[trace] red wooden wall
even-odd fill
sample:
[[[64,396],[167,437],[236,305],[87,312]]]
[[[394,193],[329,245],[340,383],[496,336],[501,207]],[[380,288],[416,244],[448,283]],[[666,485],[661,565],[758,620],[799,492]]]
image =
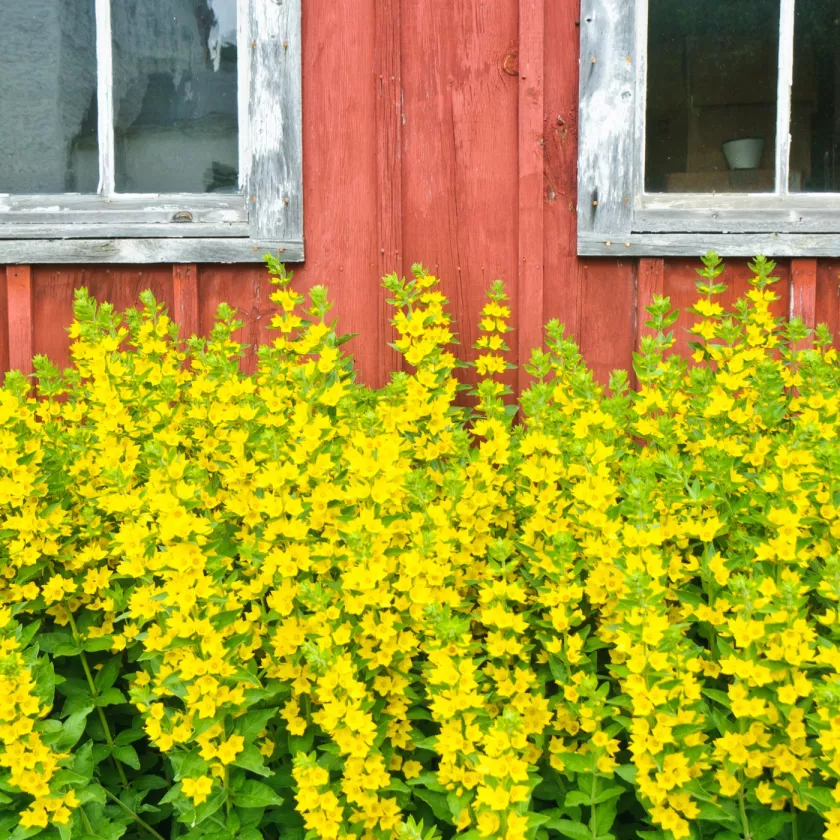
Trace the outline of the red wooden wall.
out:
[[[697,260],[577,259],[575,249],[578,3],[574,0],[308,0],[303,4],[304,163],[306,263],[295,270],[298,285],[327,284],[344,332],[360,333],[352,345],[364,381],[381,384],[396,361],[386,346],[390,333],[381,276],[392,269],[405,273],[419,260],[441,275],[460,330],[463,356],[475,339],[478,313],[489,281],[501,277],[509,286],[517,330],[512,355],[514,361],[539,342],[542,323],[556,317],[568,326],[600,379],[617,367],[629,367],[646,305],[653,293],[669,294],[676,305],[691,302]],[[73,289],[84,284],[97,297],[123,307],[134,303],[140,290],[151,287],[189,332],[207,330],[220,300],[237,307],[244,322],[243,340],[254,345],[266,336],[269,286],[261,266],[184,265],[180,266],[30,266],[0,268],[0,369],[29,369],[32,354],[43,353],[65,364]],[[840,327],[839,262],[804,259],[780,263],[784,299],[780,309]],[[732,260],[727,272],[734,296],[746,287],[746,265]]]

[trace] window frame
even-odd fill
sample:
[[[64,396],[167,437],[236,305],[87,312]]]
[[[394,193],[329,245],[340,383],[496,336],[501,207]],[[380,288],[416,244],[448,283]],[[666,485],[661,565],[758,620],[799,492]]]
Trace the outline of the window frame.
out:
[[[792,193],[788,192],[795,0],[781,0],[776,134],[775,191],[771,193],[646,193],[644,187],[648,12],[649,0],[581,0],[580,99],[578,173],[578,253],[583,256],[698,256],[713,248],[724,256],[753,256],[758,252],[774,256],[840,256],[840,193]]]
[[[115,193],[114,186],[114,144],[110,0],[95,0],[96,22],[98,125],[100,183],[97,194],[21,195],[0,194],[0,264],[39,263],[136,263],[261,262],[266,251],[276,253],[285,261],[300,261],[304,259],[303,231],[301,43],[301,0],[237,0],[238,117],[240,193],[148,194]]]

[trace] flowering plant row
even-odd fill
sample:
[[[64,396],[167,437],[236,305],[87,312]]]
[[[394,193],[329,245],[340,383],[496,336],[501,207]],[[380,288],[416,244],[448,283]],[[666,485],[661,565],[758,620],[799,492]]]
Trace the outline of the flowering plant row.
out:
[[[840,445],[840,368],[827,331],[773,317],[773,263],[758,257],[749,293],[727,313],[719,303],[721,261],[709,254],[700,273],[690,367],[674,352],[668,299],[654,299],[631,387],[628,372],[614,373],[608,390],[598,385],[557,322],[525,367],[531,382],[514,406],[504,385],[509,309],[502,284],[493,284],[480,321],[472,399],[460,398],[453,328],[437,279],[416,266],[411,279],[385,278],[394,308],[395,346],[409,367],[377,392],[357,384],[322,287],[300,296],[284,267],[270,259],[277,340],[259,349],[257,374],[242,375],[234,312],[223,305],[209,339],[178,340],[178,329],[149,293],[124,316],[78,292],[71,334],[73,367],[61,373],[43,357],[36,360],[35,386],[18,373],[7,375],[0,402],[0,837],[102,840],[253,840],[358,838],[551,840],[840,838]]]

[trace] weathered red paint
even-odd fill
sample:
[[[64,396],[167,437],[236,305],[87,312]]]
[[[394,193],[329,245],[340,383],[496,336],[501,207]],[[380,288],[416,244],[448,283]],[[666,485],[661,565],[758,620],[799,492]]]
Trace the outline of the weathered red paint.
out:
[[[565,324],[602,382],[615,367],[629,368],[644,329],[645,307],[655,294],[670,295],[673,306],[688,306],[694,298],[697,260],[577,259],[575,248],[579,0],[308,0],[304,5],[304,165],[306,264],[295,269],[297,286],[304,291],[317,283],[329,286],[341,330],[360,334],[351,343],[363,381],[381,385],[400,360],[386,345],[393,338],[381,275],[391,271],[409,273],[412,262],[421,261],[442,277],[460,335],[459,357],[469,357],[486,288],[495,277],[507,282],[517,331],[511,342],[511,361],[523,360],[540,341],[542,323],[555,317]],[[150,288],[181,323],[183,334],[208,332],[220,301],[229,302],[244,325],[238,337],[250,346],[269,339],[270,283],[262,267],[201,264],[188,266],[10,267],[0,273],[0,369],[29,369],[32,353],[43,353],[66,365],[74,288],[82,286],[121,309],[134,304],[141,289]],[[809,325],[824,320],[835,333],[840,327],[840,260],[780,260],[777,312],[802,316]],[[728,265],[729,301],[746,290],[746,260]],[[686,353],[691,316],[683,315],[674,327],[680,351]],[[244,367],[254,369],[251,350]]]

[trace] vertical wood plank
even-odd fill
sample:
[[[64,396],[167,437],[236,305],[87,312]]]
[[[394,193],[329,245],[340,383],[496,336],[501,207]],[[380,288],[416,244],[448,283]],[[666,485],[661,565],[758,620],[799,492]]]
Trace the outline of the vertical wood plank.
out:
[[[496,0],[492,3],[473,0],[448,0],[444,2],[402,2],[404,112],[403,137],[403,237],[406,264],[420,261],[442,278],[442,291],[450,299],[460,343],[454,350],[461,360],[475,357],[471,347],[478,338],[477,323],[487,288],[494,279],[503,279],[510,294],[512,312],[518,312],[518,233],[515,221],[518,215],[518,82],[515,57],[518,34],[518,0]],[[463,371],[465,381],[474,382],[470,371]],[[508,376],[506,382],[515,387],[515,376]]]
[[[173,278],[173,304],[172,318],[178,322],[181,328],[180,333],[182,340],[198,334],[199,330],[199,305],[198,266],[194,264],[176,264],[172,266]]]
[[[702,318],[687,311],[700,297],[696,289],[697,270],[703,266],[698,258],[674,258],[665,260],[665,275],[664,294],[669,297],[672,309],[680,309],[680,316],[672,328],[676,341],[675,350],[689,360],[692,352],[687,343],[693,339],[688,330]],[[752,274],[749,268],[749,259],[727,259],[721,280],[726,286],[726,290],[715,300],[728,311],[750,289],[749,280]],[[791,304],[789,263],[781,260],[773,274],[780,279],[772,288],[780,298],[771,305],[770,310],[776,317],[786,317],[789,313]]]
[[[8,323],[7,294],[7,280],[5,270],[0,270],[0,382],[1,385],[5,372],[9,370],[9,346]]]
[[[619,261],[600,259],[587,259],[580,262],[582,294],[580,308],[580,335],[579,344],[584,358],[598,381],[606,384],[612,371],[618,369],[626,370],[632,374],[632,357],[635,335],[636,307],[636,262],[631,260]]]
[[[649,317],[646,307],[652,304],[654,295],[660,296],[664,295],[665,277],[665,260],[658,258],[641,258],[639,262],[637,273],[636,315],[635,343],[636,351],[640,349],[642,337],[651,334],[650,330],[644,326]]]
[[[378,278],[392,272],[402,273],[402,154],[401,143],[402,105],[400,0],[380,0],[376,3],[375,17],[376,130],[377,206]],[[390,372],[399,369],[402,356],[387,345],[395,340],[395,332],[390,323],[392,309],[387,303],[388,295],[380,283],[379,290],[379,308],[377,316],[378,360],[378,385],[387,382]]]
[[[7,308],[7,324],[9,368],[28,374],[32,373],[33,339],[33,316],[31,270],[29,265],[6,266]]]
[[[814,259],[792,259],[791,264],[791,298],[790,311],[791,317],[800,317],[808,328],[814,329],[817,322],[817,287],[818,261]],[[803,345],[812,343],[809,338],[808,342],[802,342]]]
[[[578,129],[578,70],[580,35],[579,22],[580,0],[569,0],[562,3],[547,3],[545,10],[545,42],[552,45],[563,44],[565,49],[551,51],[549,59],[545,62],[544,141],[545,145],[544,226],[544,320],[557,319],[567,327],[567,333],[579,341],[581,334],[581,310],[584,292],[582,285],[583,273],[577,254],[577,226],[576,222]]]
[[[377,94],[373,70],[375,66],[375,3],[371,0],[306,0],[303,18],[303,83],[306,118],[303,128],[306,153],[304,157],[305,222],[306,236],[313,244],[302,267],[295,266],[294,287],[304,295],[313,284],[327,285],[341,332],[358,334],[343,349],[354,355],[361,382],[375,385],[380,371],[382,347],[374,325],[378,319],[380,292],[377,216],[378,201],[376,143]],[[204,266],[201,277],[201,292],[204,299],[210,266]]]
[[[172,294],[172,267],[167,265],[123,266],[61,266],[39,265],[32,267],[31,277],[33,324],[33,355],[47,355],[56,364],[64,368],[69,362],[69,337],[66,329],[72,323],[74,294],[76,289],[84,286],[99,303],[109,302],[119,311],[138,306],[140,292],[150,289],[158,301],[166,305],[171,314],[175,309]]]
[[[840,260],[819,260],[817,267],[816,302],[816,322],[825,323],[834,339],[834,347],[839,346],[838,337],[840,333]]]
[[[519,0],[518,174],[518,250],[519,254],[518,277],[518,385],[521,390],[528,382],[524,367],[533,349],[542,346],[544,313],[544,98],[543,76],[544,68],[545,19],[544,0]]]

